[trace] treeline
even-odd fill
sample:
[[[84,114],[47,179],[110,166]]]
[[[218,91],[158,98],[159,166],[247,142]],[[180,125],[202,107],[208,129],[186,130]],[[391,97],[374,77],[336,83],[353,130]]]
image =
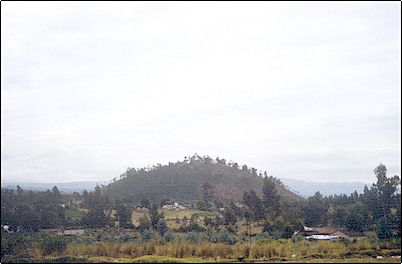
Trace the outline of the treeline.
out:
[[[169,230],[163,214],[159,209],[164,204],[145,199],[141,199],[141,204],[149,209],[148,214],[141,217],[139,226],[134,226],[131,220],[133,209],[140,203],[112,198],[107,190],[96,186],[94,191],[71,195],[61,195],[57,188],[43,192],[23,191],[19,186],[16,191],[3,189],[1,193],[1,223],[21,227],[27,230],[37,230],[41,228],[58,228],[68,226],[72,226],[92,228],[114,227],[116,222],[120,228],[136,228],[146,236],[151,231],[158,233],[162,237],[169,235],[169,231],[178,232],[206,232],[209,241],[229,242],[238,240],[240,226],[246,223],[248,231],[245,235],[250,235],[251,226],[262,226],[262,235],[274,238],[290,238],[297,231],[302,231],[304,226],[328,226],[344,228],[357,232],[366,231],[375,231],[380,239],[386,239],[400,236],[401,211],[400,180],[398,176],[388,177],[385,165],[379,165],[374,171],[378,181],[370,187],[366,187],[363,194],[339,195],[324,197],[318,192],[306,200],[294,200],[281,196],[278,192],[278,178],[266,175],[262,178],[262,184],[257,188],[243,191],[241,199],[237,200],[219,197],[216,192],[214,184],[208,181],[202,184],[198,198],[193,204],[193,208],[206,211],[214,212],[215,217],[205,217],[201,223],[199,217],[195,215],[189,219],[176,219],[180,226],[177,230]],[[65,216],[71,206],[76,209],[87,209],[82,219],[74,221]]]
[[[27,230],[31,230],[36,231],[41,228],[59,228],[65,224],[64,208],[61,205],[62,196],[56,186],[50,191],[42,192],[24,191],[18,185],[16,190],[5,189],[1,189],[1,224],[11,224],[13,227],[18,226]]]
[[[400,178],[397,176],[387,177],[387,170],[385,166],[381,164],[374,171],[378,181],[369,188],[366,185],[363,193],[359,195],[356,191],[350,195],[339,195],[324,197],[318,192],[313,196],[307,199],[307,203],[304,208],[305,212],[305,221],[306,225],[316,226],[319,225],[325,226],[330,225],[338,227],[342,227],[357,231],[368,230],[376,230],[380,238],[389,238],[395,236],[400,237],[401,207]]]

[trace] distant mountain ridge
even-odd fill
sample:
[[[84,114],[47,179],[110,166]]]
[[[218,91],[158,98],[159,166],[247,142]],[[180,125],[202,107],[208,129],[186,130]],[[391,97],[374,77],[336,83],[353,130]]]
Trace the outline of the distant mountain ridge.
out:
[[[344,194],[349,195],[355,191],[362,194],[365,184],[369,187],[373,184],[361,182],[316,182],[285,178],[281,180],[285,186],[286,186],[291,190],[295,192],[304,197],[309,197],[314,195],[318,191],[325,196],[333,195],[338,194],[336,195]]]
[[[77,181],[75,182],[61,182],[55,183],[21,182],[6,182],[2,183],[2,188],[16,189],[18,184],[24,190],[42,191],[51,190],[56,185],[60,192],[66,193],[81,192],[85,190],[89,191],[94,189],[98,185],[106,184],[106,181]]]

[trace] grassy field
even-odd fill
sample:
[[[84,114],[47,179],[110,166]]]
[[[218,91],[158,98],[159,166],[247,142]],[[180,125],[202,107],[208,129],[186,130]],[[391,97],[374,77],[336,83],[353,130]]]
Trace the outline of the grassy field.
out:
[[[193,214],[198,214],[202,220],[205,216],[214,217],[216,213],[212,212],[195,210],[185,210],[175,211],[167,210],[163,210],[164,216],[165,216],[165,220],[173,220],[177,217],[181,219],[182,219],[186,216],[189,220]]]
[[[65,217],[68,219],[74,220],[78,221],[76,220],[81,220],[85,214],[85,212],[74,209],[68,208],[65,211]]]
[[[200,225],[203,226],[203,219],[207,216],[213,219],[215,216],[214,212],[195,210],[189,209],[177,211],[167,210],[164,209],[159,212],[163,213],[165,221],[167,222],[168,228],[173,229],[177,229],[180,227],[180,223],[176,223],[176,218],[182,219],[186,216],[189,220],[193,214],[198,214],[200,221]],[[143,215],[147,215],[149,212],[139,211],[134,211],[132,215],[132,223],[137,226],[139,225],[139,220]],[[252,234],[256,234],[261,233],[263,227],[259,226],[252,226],[251,231]],[[248,227],[243,224],[239,224],[239,233],[247,231],[248,233]]]
[[[382,242],[378,241],[351,241],[347,243],[340,241],[304,241],[294,242],[290,239],[269,240],[257,239],[250,245],[246,242],[241,242],[233,244],[219,243],[214,243],[206,241],[192,242],[186,239],[167,242],[162,239],[155,239],[146,241],[136,240],[132,242],[114,242],[117,234],[110,234],[111,241],[103,234],[101,240],[96,240],[87,241],[82,238],[70,238],[76,241],[69,241],[65,250],[56,253],[46,254],[38,247],[38,243],[33,243],[28,250],[24,249],[19,253],[3,254],[1,263],[17,263],[48,262],[52,263],[69,262],[105,262],[128,263],[142,262],[155,263],[165,263],[188,262],[193,263],[216,262],[238,262],[241,258],[245,263],[266,262],[291,262],[326,263],[400,263],[401,259],[400,241],[395,240]]]
[[[168,223],[168,227],[171,228],[177,228],[181,225],[176,225],[174,221],[175,221],[177,217],[182,220],[186,216],[189,220],[193,214],[198,214],[200,217],[201,223],[201,225],[205,216],[214,217],[215,217],[215,213],[213,212],[195,210],[189,209],[177,211],[167,210],[163,209],[161,210],[160,208],[159,212],[163,214],[165,219]],[[143,215],[147,215],[149,213],[147,212],[134,210],[132,216],[132,223],[137,226],[139,225],[139,220]]]

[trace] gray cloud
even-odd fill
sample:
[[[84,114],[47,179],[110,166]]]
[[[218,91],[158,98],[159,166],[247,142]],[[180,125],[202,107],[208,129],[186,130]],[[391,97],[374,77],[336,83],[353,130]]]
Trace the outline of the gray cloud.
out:
[[[281,3],[86,3],[9,3],[2,5],[2,100],[1,104],[2,146],[2,180],[59,181],[83,179],[112,179],[127,168],[179,160],[194,153],[225,157],[269,172],[277,177],[337,181],[373,181],[373,170],[381,161],[388,166],[390,174],[400,174],[401,94],[401,66],[400,3],[300,3],[289,5]]]

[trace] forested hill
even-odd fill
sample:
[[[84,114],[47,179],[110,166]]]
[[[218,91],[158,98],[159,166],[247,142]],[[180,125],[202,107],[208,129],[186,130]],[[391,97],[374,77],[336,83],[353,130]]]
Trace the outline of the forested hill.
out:
[[[201,188],[203,184],[210,183],[213,187],[214,194],[218,197],[236,199],[241,200],[244,191],[255,190],[257,194],[261,195],[262,189],[263,177],[265,173],[259,172],[254,168],[249,168],[245,165],[240,166],[235,162],[228,162],[224,159],[218,159],[214,160],[207,156],[201,157],[195,154],[194,156],[184,159],[184,161],[173,163],[166,165],[158,165],[151,168],[146,168],[138,169],[130,168],[118,178],[108,185],[104,187],[104,191],[113,198],[127,199],[138,201],[144,198],[157,200],[166,199],[166,198],[186,202],[201,198]],[[298,195],[286,189],[279,180],[275,178],[277,192],[282,197],[293,200],[299,200],[303,199]]]

